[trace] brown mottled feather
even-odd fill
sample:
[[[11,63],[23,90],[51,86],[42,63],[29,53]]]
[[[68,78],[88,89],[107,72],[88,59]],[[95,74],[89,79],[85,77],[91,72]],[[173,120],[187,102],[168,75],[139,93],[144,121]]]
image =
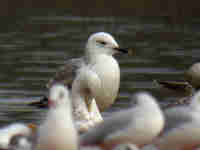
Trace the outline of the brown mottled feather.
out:
[[[69,87],[70,89],[71,87],[71,85],[76,76],[76,72],[84,63],[84,62],[83,58],[74,58],[76,59],[71,59],[67,61],[66,61],[65,65],[61,67],[52,79],[50,79],[46,86],[48,88],[49,88],[55,83],[59,82],[64,84],[64,85]]]

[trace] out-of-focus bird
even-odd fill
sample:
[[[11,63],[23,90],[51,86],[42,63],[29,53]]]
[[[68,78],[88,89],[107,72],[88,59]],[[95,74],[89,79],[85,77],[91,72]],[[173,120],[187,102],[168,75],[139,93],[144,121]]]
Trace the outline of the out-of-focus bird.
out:
[[[68,149],[73,150],[78,150],[78,141],[77,132],[75,128],[71,112],[71,101],[70,99],[68,90],[63,85],[59,84],[55,84],[50,88],[49,101],[50,109],[47,114],[46,118],[39,128],[36,149],[39,150],[64,150]]]
[[[176,106],[165,110],[164,113],[166,120],[165,126],[163,131],[160,137],[155,140],[155,144],[159,150],[172,150],[170,149],[177,150],[191,150],[197,148],[200,144],[200,116],[199,118],[200,110],[200,91],[198,91],[191,99],[191,103],[187,106]]]
[[[31,128],[29,128],[29,126],[25,124],[21,123],[14,123],[12,124],[11,124],[0,129],[0,149],[10,149],[12,144],[13,139],[15,139],[15,137],[23,136],[28,138],[32,138],[30,137],[34,134]],[[22,149],[26,147],[27,146],[26,143],[20,143],[20,145],[15,144],[17,145],[16,146]]]
[[[152,142],[154,138],[159,135],[164,126],[164,119],[163,114],[159,106],[155,100],[152,96],[146,93],[139,93],[134,96],[133,101],[137,104],[130,109],[118,112],[117,112],[103,122],[87,132],[80,137],[80,144],[88,146],[89,145],[99,145],[107,149],[110,149],[119,144],[127,143],[131,143],[137,145],[135,146],[141,147]]]

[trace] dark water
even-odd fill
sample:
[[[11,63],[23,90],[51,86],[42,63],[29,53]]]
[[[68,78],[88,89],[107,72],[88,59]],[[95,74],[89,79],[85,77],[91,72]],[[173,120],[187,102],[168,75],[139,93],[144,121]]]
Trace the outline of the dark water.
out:
[[[173,25],[168,25],[163,18],[150,18],[146,17],[140,18],[132,17],[74,17],[66,15],[59,16],[48,15],[44,16],[33,16],[17,19],[10,24],[6,19],[0,30],[0,95],[0,121],[1,125],[5,123],[17,121],[30,122],[34,122],[39,123],[47,110],[30,107],[25,104],[31,101],[38,99],[46,92],[45,85],[50,77],[53,75],[59,66],[63,65],[65,60],[74,57],[78,57],[82,55],[85,42],[90,34],[96,32],[103,31],[111,33],[122,47],[132,47],[136,49],[135,56],[124,55],[115,57],[119,60],[122,76],[119,96],[118,100],[104,115],[108,115],[113,111],[128,107],[129,105],[129,99],[132,94],[138,91],[145,90],[150,92],[159,100],[163,101],[175,97],[173,96],[164,94],[160,92],[152,81],[155,79],[171,80],[176,79],[183,79],[183,71],[195,62],[199,61],[200,51],[200,31],[197,24]]]

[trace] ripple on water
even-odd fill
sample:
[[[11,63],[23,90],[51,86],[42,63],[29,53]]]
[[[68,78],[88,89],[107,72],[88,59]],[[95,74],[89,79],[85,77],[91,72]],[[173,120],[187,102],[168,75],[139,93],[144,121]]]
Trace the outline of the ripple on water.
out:
[[[128,107],[130,96],[137,91],[145,90],[150,92],[160,100],[165,100],[161,103],[168,103],[169,100],[177,97],[163,95],[152,83],[154,79],[172,80],[175,79],[183,79],[182,75],[184,70],[188,68],[193,63],[199,60],[199,50],[200,46],[199,42],[200,36],[198,29],[190,25],[178,26],[173,27],[166,24],[162,19],[155,20],[148,19],[148,20],[137,17],[132,18],[126,17],[75,17],[64,14],[59,16],[52,15],[44,16],[31,16],[17,20],[17,24],[10,27],[10,32],[4,33],[0,33],[0,46],[1,52],[0,59],[1,61],[0,66],[1,70],[0,77],[0,125],[10,122],[16,121],[33,122],[39,123],[45,114],[46,110],[31,107],[25,105],[26,103],[39,98],[46,92],[45,85],[50,77],[54,74],[58,67],[64,64],[67,59],[81,56],[83,52],[83,48],[89,34],[100,31],[104,31],[109,32],[114,35],[121,46],[135,48],[135,55],[131,56],[117,56],[121,67],[121,85],[118,100],[112,107],[102,114],[106,117],[113,112]]]

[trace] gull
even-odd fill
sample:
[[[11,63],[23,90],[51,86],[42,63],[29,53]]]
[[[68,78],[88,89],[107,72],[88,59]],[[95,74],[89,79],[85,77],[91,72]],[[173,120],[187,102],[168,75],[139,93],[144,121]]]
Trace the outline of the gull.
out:
[[[168,107],[172,105],[179,104],[189,104],[192,96],[194,95],[195,91],[197,91],[200,87],[200,63],[198,62],[190,66],[189,69],[184,72],[184,81],[165,81],[155,80],[156,85],[163,90],[164,90],[163,93],[165,95],[173,95],[181,97],[181,98],[178,99],[178,101],[176,101],[176,103],[165,106]]]
[[[97,33],[93,33],[89,38],[86,44],[84,56],[80,58],[76,58],[68,60],[64,66],[56,73],[55,77],[48,82],[47,87],[49,88],[55,83],[60,82],[69,87],[72,86],[73,80],[76,78],[77,74],[77,70],[83,66],[88,65],[89,65],[91,70],[96,74],[101,83],[101,88],[99,88],[99,90],[94,93],[91,92],[93,91],[88,91],[88,96],[90,97],[91,95],[95,98],[97,105],[101,111],[105,110],[106,108],[110,107],[111,104],[113,104],[117,96],[119,88],[120,82],[120,70],[119,65],[115,58],[113,56],[114,54],[121,53],[128,53],[128,50],[126,49],[119,48],[119,44],[115,41],[114,37],[108,33],[103,32],[99,32]],[[91,100],[86,99],[87,105],[91,104]],[[93,87],[92,83],[91,84]]]
[[[155,139],[155,144],[159,150],[172,150],[170,149],[177,150],[191,150],[197,148],[200,144],[200,120],[199,116],[200,112],[200,91],[197,91],[193,97],[192,96],[191,103],[187,106],[176,106],[165,110],[164,113],[166,120],[165,126],[163,131],[160,137],[156,140]]]
[[[194,89],[198,90],[200,87],[200,63],[198,62],[199,63],[194,63],[193,65],[189,67],[189,69],[184,72],[184,81],[164,81],[154,80],[156,81],[158,85],[162,85],[164,87],[169,89],[179,91],[183,93],[181,94],[186,94],[188,95],[192,93],[193,91],[194,93]]]
[[[32,132],[33,132],[31,128],[27,125],[22,123],[14,123],[12,124],[11,124],[0,129],[0,149],[8,149],[10,148],[10,144],[13,138],[14,137],[19,135],[23,136],[27,136],[28,137],[32,136]],[[23,145],[22,146],[23,148]]]
[[[63,85],[59,84],[55,84],[50,88],[49,101],[50,109],[47,114],[46,118],[39,128],[37,142],[36,149],[39,150],[64,150],[68,149],[73,150],[78,150],[78,141],[77,132],[74,126],[73,119],[71,115],[71,103],[68,90]]]
[[[152,142],[155,137],[159,135],[164,125],[164,118],[159,106],[153,97],[147,93],[143,92],[135,95],[133,100],[136,104],[132,108],[118,112],[114,113],[110,118],[104,120],[104,122],[98,125],[90,130],[86,133],[80,136],[80,144],[84,146],[93,145],[99,145],[107,149],[111,149],[114,146],[125,143],[130,143],[134,144],[139,147],[141,147]]]
[[[9,150],[30,150],[34,149],[33,146],[34,148],[35,140],[36,140],[34,136],[28,136],[19,134],[14,136],[10,139],[9,148]]]

